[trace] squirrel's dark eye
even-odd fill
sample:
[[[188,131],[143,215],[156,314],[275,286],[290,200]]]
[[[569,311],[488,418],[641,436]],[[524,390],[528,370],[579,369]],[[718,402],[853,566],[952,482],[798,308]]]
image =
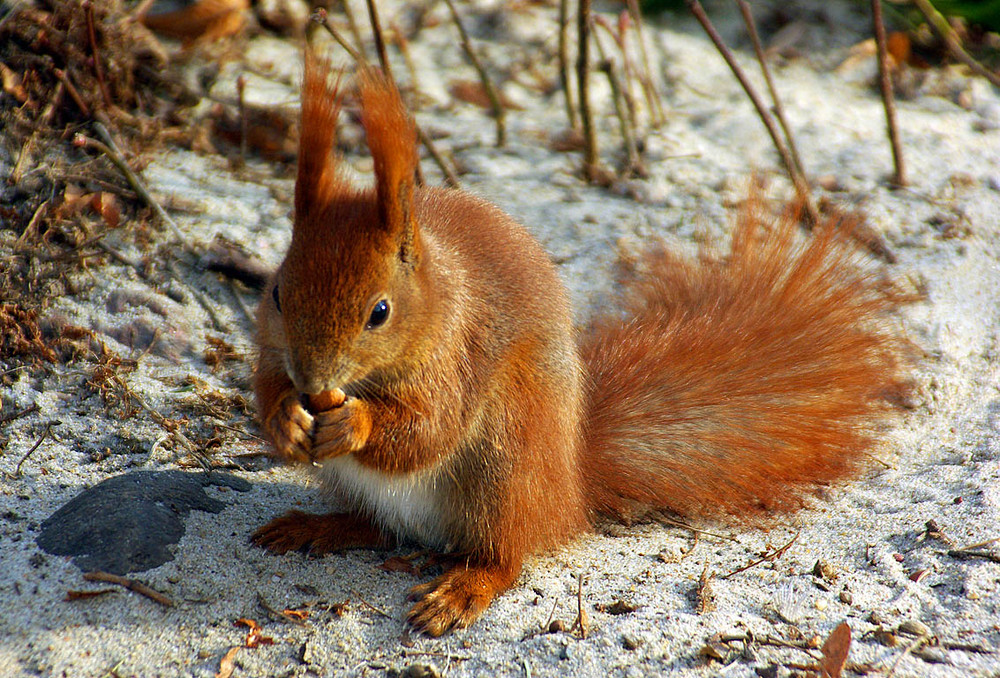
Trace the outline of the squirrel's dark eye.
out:
[[[272,297],[277,310],[280,314],[281,310],[281,306],[279,298],[279,288],[277,284],[272,289]]]
[[[380,326],[385,323],[389,315],[389,305],[387,301],[383,299],[376,303],[372,311],[366,326],[366,329],[371,329]]]

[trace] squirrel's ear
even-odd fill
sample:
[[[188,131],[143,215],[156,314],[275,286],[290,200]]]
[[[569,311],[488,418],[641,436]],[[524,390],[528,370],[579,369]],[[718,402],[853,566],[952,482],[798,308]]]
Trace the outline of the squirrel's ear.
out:
[[[343,182],[337,176],[333,148],[341,100],[338,91],[339,78],[333,78],[333,69],[328,61],[307,48],[305,54],[305,67],[302,91],[300,136],[297,179],[295,189],[295,202],[296,224],[302,226],[314,222],[309,216],[324,214]]]
[[[401,259],[414,264],[419,259],[419,241],[416,224],[412,212],[415,176],[417,165],[417,135],[415,125],[406,110],[396,86],[379,71],[373,68],[366,68],[360,72],[359,87],[362,111],[361,119],[374,163],[377,198],[381,220],[390,234],[397,239]]]

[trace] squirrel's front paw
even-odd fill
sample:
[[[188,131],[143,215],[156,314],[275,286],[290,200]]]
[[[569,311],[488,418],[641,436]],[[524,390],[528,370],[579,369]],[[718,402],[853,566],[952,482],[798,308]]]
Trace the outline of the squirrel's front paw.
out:
[[[314,426],[314,417],[303,406],[297,393],[291,392],[279,399],[277,406],[264,418],[263,425],[274,446],[276,455],[286,462],[309,463],[312,459],[312,434]]]
[[[314,414],[315,430],[312,441],[312,458],[317,461],[359,451],[366,445],[372,430],[372,419],[368,405],[364,401],[349,396],[341,406]]]

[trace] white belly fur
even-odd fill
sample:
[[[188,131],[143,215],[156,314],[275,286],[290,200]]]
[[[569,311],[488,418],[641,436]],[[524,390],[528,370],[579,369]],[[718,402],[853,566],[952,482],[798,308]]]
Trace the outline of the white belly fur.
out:
[[[438,471],[434,468],[398,476],[393,476],[362,466],[349,454],[324,461],[317,474],[323,484],[367,513],[382,528],[434,548],[445,549],[449,540],[444,532],[440,508],[444,499],[436,482]]]

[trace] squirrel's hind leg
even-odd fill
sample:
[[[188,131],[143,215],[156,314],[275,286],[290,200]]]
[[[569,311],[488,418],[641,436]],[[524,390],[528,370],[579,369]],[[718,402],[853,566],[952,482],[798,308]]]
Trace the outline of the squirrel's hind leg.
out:
[[[273,553],[281,554],[302,549],[312,555],[320,555],[355,548],[384,548],[392,545],[392,539],[368,520],[353,514],[344,513],[312,514],[299,511],[290,511],[256,530],[250,539],[253,543]]]
[[[520,572],[520,564],[506,565],[498,563],[477,563],[461,562],[428,583],[411,588],[409,599],[418,601],[408,614],[408,621],[411,627],[432,636],[439,636],[455,628],[466,627],[476,620],[498,594],[510,587]]]

